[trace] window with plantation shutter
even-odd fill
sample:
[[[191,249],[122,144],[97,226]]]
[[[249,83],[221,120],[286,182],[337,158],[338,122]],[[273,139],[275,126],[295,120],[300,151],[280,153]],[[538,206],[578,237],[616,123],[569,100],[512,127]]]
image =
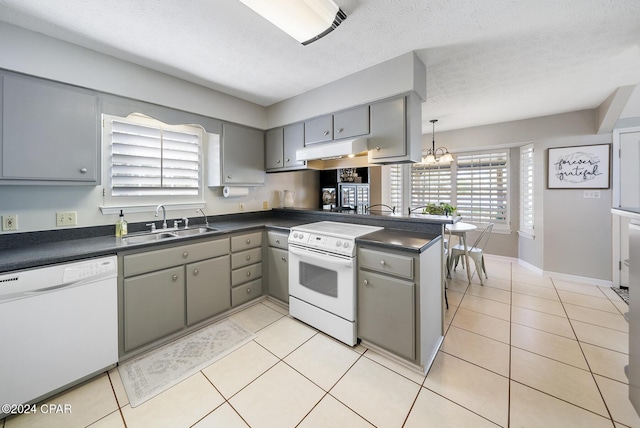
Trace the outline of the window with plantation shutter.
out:
[[[202,153],[202,129],[196,126],[180,125],[167,125],[161,122],[144,117],[134,117],[122,118],[104,115],[104,126],[105,171],[109,195],[105,195],[105,205],[117,205],[122,206],[149,203],[190,203],[201,202],[203,198],[201,165]]]
[[[509,222],[508,213],[508,151],[492,151],[492,152],[458,155],[456,159],[457,166],[456,179],[456,199],[455,203],[458,215],[462,216],[464,221],[473,223],[488,222],[508,226]]]
[[[520,233],[533,237],[534,235],[534,196],[533,192],[534,188],[534,148],[532,144],[520,148]]]
[[[389,180],[390,202],[391,206],[396,208],[396,212],[402,213],[402,201],[403,187],[402,166],[399,164],[389,165]]]
[[[432,203],[437,204],[441,202],[451,203],[452,199],[451,165],[429,165],[416,163],[411,165],[411,184],[412,188],[411,195],[411,206],[416,207],[423,206]]]

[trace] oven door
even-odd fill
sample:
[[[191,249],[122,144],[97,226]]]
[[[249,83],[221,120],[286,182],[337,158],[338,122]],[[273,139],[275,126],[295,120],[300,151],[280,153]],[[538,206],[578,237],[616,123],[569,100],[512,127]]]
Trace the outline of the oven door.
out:
[[[355,282],[356,278],[355,263],[355,258],[329,254],[319,251],[289,244],[289,294],[305,302],[345,319],[349,321],[355,321]]]

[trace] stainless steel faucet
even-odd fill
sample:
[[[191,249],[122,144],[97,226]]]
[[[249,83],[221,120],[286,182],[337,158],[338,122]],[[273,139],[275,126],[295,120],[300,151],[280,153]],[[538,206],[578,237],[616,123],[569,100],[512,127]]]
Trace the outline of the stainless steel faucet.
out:
[[[165,229],[167,228],[166,215],[166,208],[164,207],[165,206],[161,204],[157,206],[155,213],[155,217],[158,217],[160,208],[162,208],[163,214],[163,219],[162,228]]]
[[[204,213],[202,209],[198,208],[196,211],[196,213],[200,212],[203,216],[205,221],[205,226],[207,227],[209,226],[206,214]]]

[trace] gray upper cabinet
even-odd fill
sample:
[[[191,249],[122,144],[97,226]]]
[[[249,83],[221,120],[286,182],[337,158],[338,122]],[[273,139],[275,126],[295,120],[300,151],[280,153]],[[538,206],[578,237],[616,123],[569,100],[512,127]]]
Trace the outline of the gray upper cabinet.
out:
[[[388,164],[411,162],[420,162],[422,153],[421,134],[421,102],[417,95],[412,93],[407,95],[378,102],[371,105],[371,134],[369,138],[369,163]]]
[[[0,184],[98,184],[100,176],[99,165],[99,121],[97,111],[97,97],[94,92],[39,79],[0,73],[2,104],[1,110],[2,114],[0,140]]]
[[[214,141],[209,140],[209,177],[208,182],[209,186],[246,185],[253,186],[265,184],[265,137],[263,131],[223,122],[220,144],[216,145]]]
[[[333,115],[326,115],[307,120],[304,123],[304,141],[305,145],[329,141],[333,140]]]
[[[369,106],[367,105],[335,113],[333,121],[334,128],[333,136],[335,140],[349,138],[369,134],[370,128]]]
[[[296,151],[304,146],[304,123],[301,122],[286,126],[272,129],[266,132],[265,154],[266,164],[266,170],[269,172],[275,172],[289,170],[306,169],[306,161],[298,161],[296,158]]]

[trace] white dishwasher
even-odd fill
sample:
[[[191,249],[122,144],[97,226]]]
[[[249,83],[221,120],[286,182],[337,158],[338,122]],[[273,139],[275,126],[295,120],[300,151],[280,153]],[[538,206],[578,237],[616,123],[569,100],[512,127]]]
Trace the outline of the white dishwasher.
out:
[[[117,256],[110,256],[20,271],[14,271],[0,275],[0,405],[32,403],[76,382],[98,373],[116,364],[118,359],[117,336]],[[0,409],[0,419],[4,415]]]

